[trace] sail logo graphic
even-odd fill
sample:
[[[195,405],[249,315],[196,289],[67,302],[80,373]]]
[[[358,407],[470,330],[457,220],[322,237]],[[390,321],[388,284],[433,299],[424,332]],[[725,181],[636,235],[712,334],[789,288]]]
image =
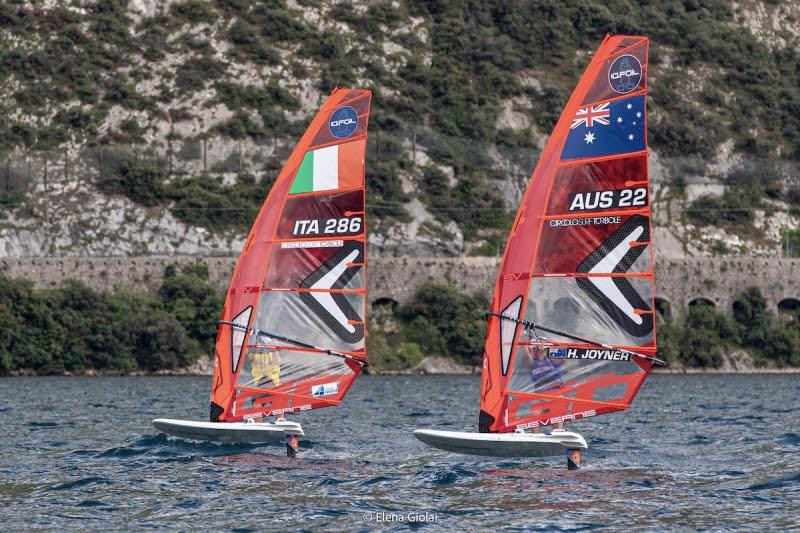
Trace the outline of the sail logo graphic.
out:
[[[632,92],[638,87],[642,77],[642,71],[641,64],[635,56],[627,54],[616,58],[610,67],[608,73],[608,81],[610,86],[616,93],[625,94]]]
[[[563,228],[596,225],[609,225],[621,223],[621,216],[599,216],[597,217],[577,218],[555,219],[550,221],[549,226],[556,228]]]
[[[531,276],[530,272],[514,272],[516,273],[504,274],[501,279],[505,282],[518,281],[528,280]]]
[[[571,124],[571,129],[574,129],[582,125],[591,128],[594,124],[596,122],[603,125],[609,125],[609,115],[610,117],[609,103],[607,102],[597,106],[588,106],[585,108],[580,108],[576,113],[576,115]]]
[[[274,416],[278,416],[294,412],[312,410],[312,404],[305,404],[298,406],[290,406],[285,408],[281,408],[263,412],[262,415],[264,417]]]
[[[643,187],[638,188],[633,188],[599,191],[579,192],[570,194],[569,199],[569,211],[588,211],[602,209],[636,207],[642,207],[647,205],[647,189]]]
[[[315,385],[311,387],[311,392],[313,397],[319,397],[338,394],[339,388],[338,389],[339,382],[333,382],[319,385]]]
[[[613,101],[597,106],[585,106],[577,109],[572,119],[571,126],[561,156],[562,160],[591,157],[597,157],[641,151],[645,149],[645,98],[643,94]]]
[[[627,278],[619,276],[605,276],[600,274],[614,274],[629,272],[634,263],[646,249],[650,239],[648,218],[641,215],[634,215],[618,228],[612,235],[581,262],[577,269],[578,273],[594,274],[593,276],[576,278],[576,282],[603,310],[627,334],[637,338],[646,337],[654,333],[653,312],[640,293]]]
[[[589,360],[612,361],[630,361],[630,353],[623,350],[608,349],[566,348],[560,348],[558,349],[551,349],[549,353],[549,358],[556,359],[570,359]]]
[[[596,410],[592,409],[586,411],[574,413],[569,413],[561,416],[557,416],[521,424],[516,425],[514,429],[522,430],[545,426],[563,422],[570,422],[585,418],[596,416]]]
[[[358,115],[355,109],[349,106],[344,106],[335,110],[331,116],[329,122],[329,129],[331,134],[338,139],[346,138],[352,135],[355,131],[358,125]]]
[[[356,217],[333,218],[327,219],[301,219],[294,222],[292,233],[293,236],[309,236],[357,234],[362,230],[362,217]]]
[[[548,355],[549,358],[558,359],[563,359],[567,358],[567,349],[563,348],[556,348],[554,349],[550,349]]]
[[[311,289],[299,293],[299,297],[311,310],[335,335],[348,344],[358,344],[364,337],[364,328],[363,319],[348,299],[349,295],[341,292],[364,264],[364,243],[357,241],[348,241],[323,264],[300,283],[300,289]]]

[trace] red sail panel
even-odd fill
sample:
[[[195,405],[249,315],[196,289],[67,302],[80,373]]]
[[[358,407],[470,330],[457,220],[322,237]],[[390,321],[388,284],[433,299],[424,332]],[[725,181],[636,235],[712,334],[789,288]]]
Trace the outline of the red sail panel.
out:
[[[211,421],[227,421],[274,416],[338,404],[344,397],[366,361],[365,342],[366,284],[365,153],[371,93],[365,90],[337,89],[330,95],[287,160],[254,223],[232,277],[217,338],[215,367],[211,396]],[[299,346],[284,339],[298,341],[312,347]]]
[[[649,357],[655,355],[654,289],[649,178],[647,166],[646,91],[648,39],[640,36],[607,36],[596,52],[563,111],[538,162],[514,222],[496,284],[492,307],[493,316],[489,319],[484,358],[479,426],[481,431],[504,432],[566,422],[628,408],[651,368],[650,360],[631,354],[628,349]],[[524,325],[533,323],[568,335],[551,333]],[[576,341],[575,336],[592,342]]]

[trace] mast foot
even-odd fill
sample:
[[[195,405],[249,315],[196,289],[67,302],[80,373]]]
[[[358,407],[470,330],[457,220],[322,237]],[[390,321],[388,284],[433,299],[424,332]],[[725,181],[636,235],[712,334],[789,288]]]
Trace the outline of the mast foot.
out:
[[[567,466],[568,470],[580,470],[581,453],[581,449],[577,449],[569,449],[567,452]]]
[[[286,445],[287,458],[295,458],[297,454],[299,447],[299,437],[296,435],[287,435],[285,443]]]

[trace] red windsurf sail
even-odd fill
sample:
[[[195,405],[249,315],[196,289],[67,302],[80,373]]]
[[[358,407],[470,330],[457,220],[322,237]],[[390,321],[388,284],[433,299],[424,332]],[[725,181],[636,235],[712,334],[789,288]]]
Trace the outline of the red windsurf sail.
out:
[[[217,336],[214,373],[211,396],[211,421],[232,421],[277,415],[339,404],[366,362],[365,343],[366,290],[365,155],[371,93],[365,90],[337,89],[329,96],[283,167],[254,223],[233,274]]]
[[[503,432],[552,424],[627,409],[653,365],[656,348],[650,195],[647,162],[646,94],[648,39],[640,36],[607,36],[599,47],[563,111],[537,164],[512,228],[497,281],[488,323],[481,392],[480,431]]]

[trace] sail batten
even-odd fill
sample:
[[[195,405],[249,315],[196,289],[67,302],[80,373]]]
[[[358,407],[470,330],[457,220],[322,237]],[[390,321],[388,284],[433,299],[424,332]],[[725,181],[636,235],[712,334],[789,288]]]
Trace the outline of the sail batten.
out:
[[[342,400],[367,360],[364,341],[366,302],[366,232],[364,166],[371,93],[365,90],[337,89],[330,95],[290,155],[257,216],[232,277],[217,338],[214,385],[211,393],[212,419],[226,421],[272,416],[334,405]],[[251,309],[246,320],[233,321],[244,309]]]
[[[481,399],[481,430],[500,432],[579,419],[627,408],[655,361],[654,293],[646,123],[647,38],[634,36],[607,36],[596,52],[567,103],[543,151],[520,206],[498,275],[487,331]],[[520,327],[503,325],[509,310]]]

